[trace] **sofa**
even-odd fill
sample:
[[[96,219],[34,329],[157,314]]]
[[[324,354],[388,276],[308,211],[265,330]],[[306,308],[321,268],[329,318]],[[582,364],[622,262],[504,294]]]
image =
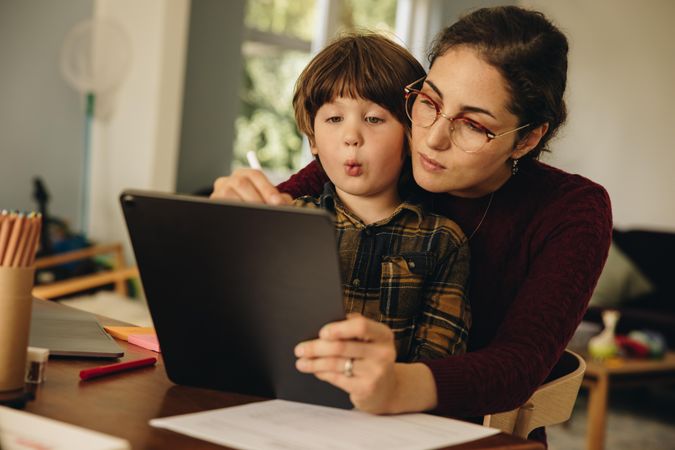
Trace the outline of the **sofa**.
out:
[[[601,314],[603,310],[608,308],[620,310],[621,315],[617,327],[617,334],[625,334],[633,330],[653,330],[662,334],[671,350],[675,349],[675,233],[644,230],[621,230],[615,229],[609,256],[583,321],[602,324]]]

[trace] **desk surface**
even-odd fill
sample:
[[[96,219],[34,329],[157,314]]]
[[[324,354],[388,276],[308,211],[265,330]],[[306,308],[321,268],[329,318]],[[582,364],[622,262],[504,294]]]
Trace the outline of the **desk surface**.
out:
[[[254,402],[263,399],[238,394],[174,385],[167,377],[160,357],[156,366],[125,372],[87,381],[79,381],[79,370],[105,364],[106,360],[61,358],[51,358],[47,367],[47,381],[36,389],[34,400],[27,403],[26,411],[127,439],[134,450],[149,449],[222,449],[223,447],[166,430],[153,428],[148,425],[149,419],[225,407]],[[543,446],[538,443],[527,441],[503,433],[488,438],[450,448],[454,450],[542,450]],[[134,346],[122,341],[118,341],[125,351],[123,361],[158,355],[153,352]],[[113,320],[101,318],[103,325],[120,324]]]

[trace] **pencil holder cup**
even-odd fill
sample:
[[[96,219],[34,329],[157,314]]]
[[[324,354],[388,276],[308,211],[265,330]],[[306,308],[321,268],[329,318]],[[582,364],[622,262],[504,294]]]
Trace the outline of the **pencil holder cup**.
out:
[[[30,329],[32,305],[32,294],[34,271],[34,267],[6,267],[0,266],[0,392],[22,389],[24,385],[27,351]]]

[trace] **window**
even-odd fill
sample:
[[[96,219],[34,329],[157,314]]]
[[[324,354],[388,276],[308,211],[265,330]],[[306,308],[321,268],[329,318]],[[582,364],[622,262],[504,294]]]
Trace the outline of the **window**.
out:
[[[394,33],[397,0],[247,0],[246,23],[246,35],[242,49],[245,70],[241,92],[241,112],[236,121],[236,138],[234,148],[233,168],[246,165],[246,151],[255,150],[263,167],[279,174],[281,179],[302,167],[308,160],[308,152],[303,152],[303,138],[296,129],[291,101],[295,82],[300,73],[311,58],[313,48],[321,48],[326,42],[319,42],[323,36],[318,36],[319,32],[327,34],[329,40],[337,32],[364,29]],[[335,33],[317,26],[332,21]]]

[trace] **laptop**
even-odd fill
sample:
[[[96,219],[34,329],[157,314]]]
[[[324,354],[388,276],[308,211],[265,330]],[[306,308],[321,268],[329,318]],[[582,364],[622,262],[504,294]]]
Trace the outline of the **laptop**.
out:
[[[50,355],[63,356],[109,358],[118,358],[123,356],[124,352],[111,336],[105,332],[95,315],[54,302],[33,298],[29,345],[35,347],[46,348],[50,350]]]
[[[159,340],[168,377],[177,384],[346,408],[352,408],[346,393],[312,376],[296,371],[293,349],[300,341],[316,338],[323,324],[345,318],[333,217],[324,211],[218,201],[197,197],[129,190],[121,193],[120,200],[148,304]]]

